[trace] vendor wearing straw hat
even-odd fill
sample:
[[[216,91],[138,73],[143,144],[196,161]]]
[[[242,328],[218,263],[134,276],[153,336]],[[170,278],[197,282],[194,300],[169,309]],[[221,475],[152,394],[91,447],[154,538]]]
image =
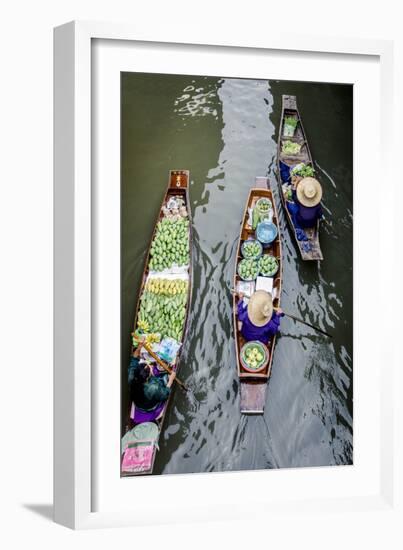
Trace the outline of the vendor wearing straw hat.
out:
[[[292,192],[292,197],[295,204],[288,203],[294,224],[298,228],[307,228],[314,227],[319,219],[323,217],[321,204],[320,203],[322,196],[322,188],[318,180],[312,177],[306,177],[296,182],[296,187]]]
[[[269,293],[263,290],[258,290],[252,294],[247,305],[245,304],[243,294],[239,293],[239,299],[237,311],[239,321],[241,325],[240,329],[243,337],[248,341],[257,340],[265,344],[269,342],[270,338],[278,332],[280,325],[280,319],[284,314],[280,308],[275,313],[273,309],[272,297]]]

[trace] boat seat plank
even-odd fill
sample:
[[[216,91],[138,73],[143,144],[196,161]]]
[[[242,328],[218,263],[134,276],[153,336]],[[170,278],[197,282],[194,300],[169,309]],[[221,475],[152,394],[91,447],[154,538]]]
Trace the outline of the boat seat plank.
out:
[[[240,401],[241,413],[246,414],[263,414],[264,410],[266,394],[267,380],[264,380],[260,382],[252,383],[244,383],[241,379],[240,386]]]

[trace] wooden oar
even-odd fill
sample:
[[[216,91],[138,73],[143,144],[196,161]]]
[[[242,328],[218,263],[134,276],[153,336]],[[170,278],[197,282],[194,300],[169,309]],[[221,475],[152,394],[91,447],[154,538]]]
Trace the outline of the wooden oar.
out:
[[[282,310],[285,316],[286,316],[294,320],[302,323],[325,335],[330,338],[332,338],[332,335],[321,329],[301,319]]]
[[[141,345],[144,347],[151,357],[153,357],[158,364],[168,373],[170,374],[173,372],[171,368],[156,354],[144,343]],[[176,377],[174,379],[177,384],[184,389],[186,392],[190,390],[189,389],[181,380]]]

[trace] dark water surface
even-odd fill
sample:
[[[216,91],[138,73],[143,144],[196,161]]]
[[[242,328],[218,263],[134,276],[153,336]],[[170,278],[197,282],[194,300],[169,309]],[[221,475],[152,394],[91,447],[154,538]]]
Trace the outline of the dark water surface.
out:
[[[191,177],[190,196],[194,225],[194,281],[189,332],[180,367],[180,377],[194,389],[194,396],[186,394],[176,387],[167,414],[153,473],[176,473],[351,464],[353,459],[352,326],[352,86],[342,85],[165,75],[122,74],[122,429],[127,405],[127,368],[137,295],[147,249],[166,186],[169,169],[189,169]],[[284,318],[277,342],[264,417],[241,417],[236,370],[230,292],[240,222],[248,192],[256,176],[268,176],[275,193],[284,243],[283,248],[284,262],[282,308],[333,334],[331,341],[303,324]],[[323,184],[326,221],[321,228],[321,245],[325,259],[321,264],[302,262],[292,241],[278,197],[275,176],[277,134],[283,93],[296,95],[319,178]]]

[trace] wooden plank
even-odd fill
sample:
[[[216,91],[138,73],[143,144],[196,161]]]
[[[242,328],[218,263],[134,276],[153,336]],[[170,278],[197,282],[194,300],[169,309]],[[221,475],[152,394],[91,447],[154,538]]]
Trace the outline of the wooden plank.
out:
[[[266,177],[256,177],[255,180],[255,188],[267,189],[269,187],[268,182],[268,178]]]
[[[247,383],[242,381],[240,383],[240,406],[242,414],[263,414],[266,398],[266,391],[267,385],[266,381],[260,382],[251,382]]]

